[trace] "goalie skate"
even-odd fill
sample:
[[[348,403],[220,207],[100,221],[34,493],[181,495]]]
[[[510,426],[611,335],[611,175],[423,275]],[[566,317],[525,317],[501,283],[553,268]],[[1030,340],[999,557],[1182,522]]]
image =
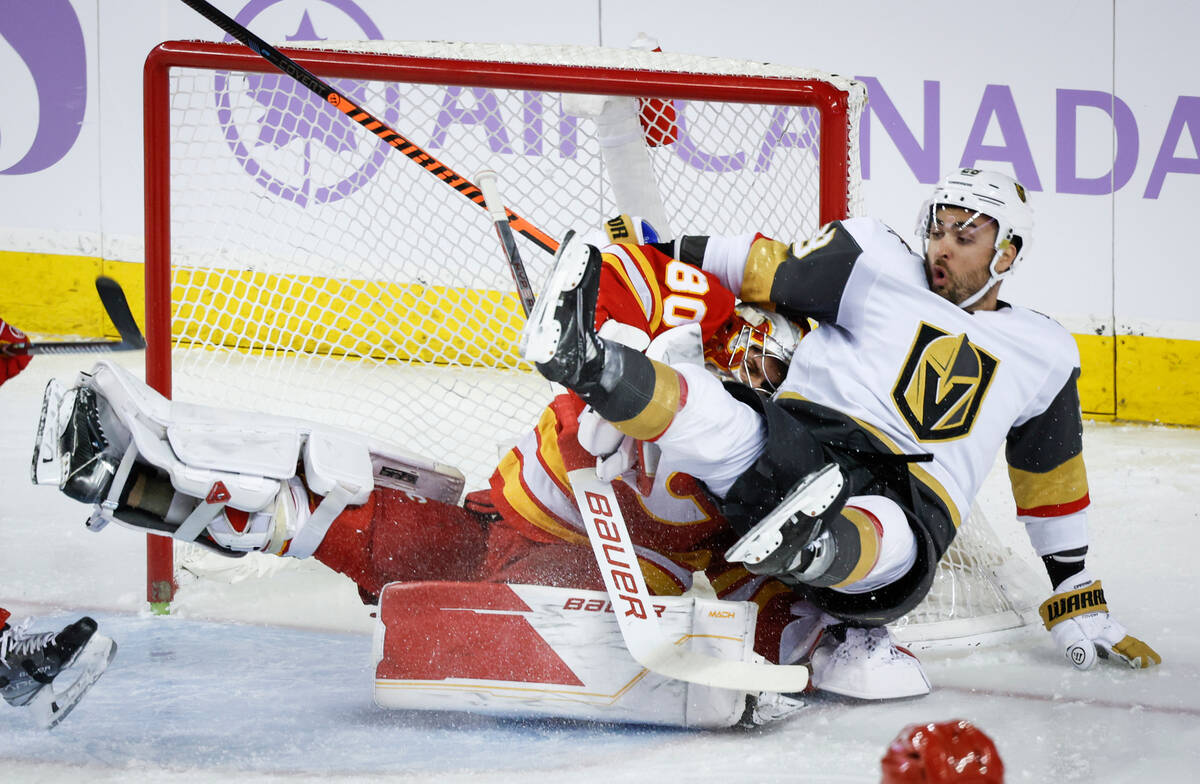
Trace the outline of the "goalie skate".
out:
[[[120,453],[111,446],[101,414],[100,405],[93,390],[85,387],[66,389],[53,378],[45,388],[31,468],[31,477],[34,483],[57,484],[63,493],[84,503],[97,503],[106,496],[120,462]]]
[[[116,653],[117,647],[113,640],[103,635],[94,634],[80,651],[73,662],[52,682],[39,691],[31,705],[38,723],[46,729],[54,728],[67,717],[106,670]],[[75,673],[75,679],[61,688],[55,688],[60,678]]]
[[[820,533],[821,518],[846,492],[845,482],[841,471],[836,464],[830,464],[805,478],[769,513],[726,552],[726,560],[748,564],[755,573],[787,574],[800,566],[808,546]]]

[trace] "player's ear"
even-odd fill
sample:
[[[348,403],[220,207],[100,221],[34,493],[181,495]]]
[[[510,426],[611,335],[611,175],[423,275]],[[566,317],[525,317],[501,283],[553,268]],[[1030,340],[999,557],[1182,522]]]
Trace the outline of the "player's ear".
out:
[[[996,262],[995,269],[997,273],[1002,273],[1007,271],[1011,266],[1019,250],[1014,242],[1010,242],[1005,248],[1000,257]]]

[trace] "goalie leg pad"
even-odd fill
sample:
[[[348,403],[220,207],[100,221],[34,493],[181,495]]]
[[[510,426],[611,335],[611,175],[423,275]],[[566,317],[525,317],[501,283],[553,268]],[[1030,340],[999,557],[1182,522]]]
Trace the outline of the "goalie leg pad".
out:
[[[236,552],[266,550],[304,558],[315,552],[335,518],[348,506],[366,503],[376,483],[455,503],[465,482],[460,471],[390,446],[371,443],[365,436],[290,418],[170,402],[119,366],[101,361],[68,392],[53,383],[47,390],[34,458],[34,479],[40,483],[57,483],[72,497],[99,505],[88,524],[95,531],[114,519],[138,528],[149,522],[154,532],[193,542],[209,538],[219,547]],[[146,499],[151,506],[132,504],[137,514],[116,511],[127,502],[126,478],[151,476],[156,484],[149,495],[161,495],[157,484],[191,501],[185,505],[178,497]],[[308,488],[324,498],[310,514],[304,500],[288,499],[290,484],[302,459]],[[80,467],[65,476],[53,467],[63,465],[63,454]],[[163,509],[174,509],[174,518]]]
[[[686,683],[650,673],[629,656],[606,592],[514,584],[432,582],[388,585],[383,590],[375,639],[375,700],[382,708],[460,710],[510,717],[561,717],[587,720],[713,728],[733,726],[746,714],[747,693]],[[654,610],[678,644],[726,659],[753,661],[755,607],[752,603],[677,597],[654,597]]]

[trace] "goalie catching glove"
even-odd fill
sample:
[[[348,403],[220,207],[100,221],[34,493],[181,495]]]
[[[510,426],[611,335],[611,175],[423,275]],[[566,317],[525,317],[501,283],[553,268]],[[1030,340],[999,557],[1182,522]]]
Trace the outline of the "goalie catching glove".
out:
[[[1086,670],[1094,666],[1098,655],[1105,658],[1113,657],[1133,668],[1146,668],[1161,663],[1161,657],[1146,643],[1128,634],[1124,626],[1110,616],[1100,581],[1093,580],[1086,570],[1078,573],[1056,587],[1056,593],[1040,606],[1041,618],[1059,647],[1077,669]]]

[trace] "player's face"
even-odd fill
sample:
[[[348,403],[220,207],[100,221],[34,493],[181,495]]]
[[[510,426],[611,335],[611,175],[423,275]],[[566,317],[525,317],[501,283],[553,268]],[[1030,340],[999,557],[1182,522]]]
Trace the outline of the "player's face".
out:
[[[939,207],[935,211],[928,238],[926,254],[926,271],[930,289],[954,304],[961,302],[985,285],[990,276],[989,265],[993,256],[997,229],[994,221],[988,217],[963,208]]]
[[[747,384],[753,388],[771,391],[777,389],[784,379],[787,372],[787,365],[777,357],[764,354],[761,347],[753,344],[747,351],[746,358],[742,369]]]

